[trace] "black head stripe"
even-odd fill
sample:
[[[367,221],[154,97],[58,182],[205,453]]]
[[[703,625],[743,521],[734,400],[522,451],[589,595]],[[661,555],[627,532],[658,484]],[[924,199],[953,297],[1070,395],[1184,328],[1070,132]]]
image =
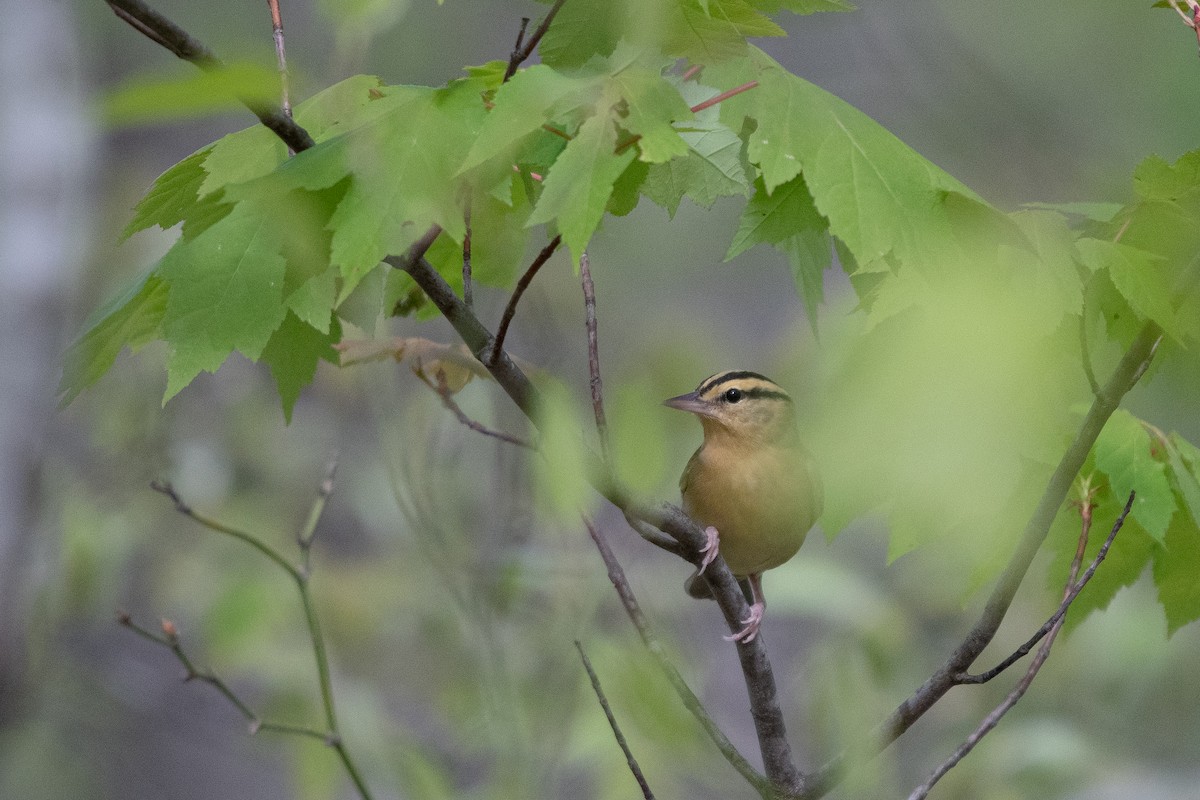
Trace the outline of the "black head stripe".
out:
[[[746,379],[758,379],[774,385],[773,381],[761,374],[750,371],[728,371],[710,377],[703,382],[697,389],[697,394],[702,396],[707,394],[711,390],[716,387],[731,381]]]
[[[776,391],[761,387],[756,387],[744,390],[744,395],[749,398],[763,398],[774,399],[791,403],[792,399],[789,395],[781,391]]]

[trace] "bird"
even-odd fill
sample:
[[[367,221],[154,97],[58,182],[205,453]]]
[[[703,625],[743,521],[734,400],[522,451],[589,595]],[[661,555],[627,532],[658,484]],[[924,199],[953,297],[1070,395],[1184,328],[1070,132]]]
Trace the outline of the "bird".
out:
[[[694,391],[664,400],[665,406],[697,415],[703,429],[703,441],[685,466],[680,483],[683,510],[705,528],[706,541],[700,566],[684,585],[692,597],[712,597],[702,573],[720,551],[734,576],[749,583],[751,607],[741,629],[725,639],[747,644],[757,637],[766,608],[761,573],[784,564],[797,553],[807,534],[823,511],[823,489],[813,458],[801,443],[793,398],[775,382],[756,372],[732,369],[707,377]]]

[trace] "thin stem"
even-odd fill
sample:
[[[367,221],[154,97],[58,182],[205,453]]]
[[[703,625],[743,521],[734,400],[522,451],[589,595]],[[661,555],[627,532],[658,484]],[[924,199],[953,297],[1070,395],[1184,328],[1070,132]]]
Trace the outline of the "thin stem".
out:
[[[183,648],[175,624],[168,620],[162,620],[163,635],[159,635],[135,622],[127,612],[118,612],[118,623],[145,639],[163,647],[171,652],[184,669],[183,680],[188,681],[197,680],[210,686],[229,701],[247,721],[249,730],[252,735],[262,731],[266,731],[326,740],[327,733],[312,728],[280,723],[263,721],[233,689],[213,672],[200,670]]]
[[[462,263],[463,291],[463,301],[468,308],[473,307],[472,247],[472,234],[470,209],[468,205],[465,217],[465,230],[463,242]]]
[[[303,581],[303,572],[291,563],[276,549],[251,534],[230,527],[197,512],[184,502],[168,482],[153,481],[150,485],[151,489],[165,495],[172,500],[177,511],[209,529],[237,539],[251,546],[275,563],[296,581]]]
[[[521,62],[521,54],[523,41],[530,19],[529,17],[522,17],[517,36],[503,78],[503,82],[507,82],[513,75]]]
[[[509,80],[522,63],[530,57],[547,31],[556,15],[564,4],[565,0],[556,0],[532,35],[522,45],[521,41],[529,20],[523,20],[518,39],[518,44],[511,56],[503,80]]]
[[[287,65],[285,43],[281,11],[279,0],[267,0],[272,20],[273,38],[281,84],[281,108],[286,117],[293,118],[289,89],[289,75]]]
[[[332,492],[338,464],[338,459],[336,454],[329,460],[324,478],[318,488],[318,492],[303,526],[297,533],[297,542],[302,554],[304,574],[308,574],[311,568],[310,559],[312,545],[315,539],[318,524],[324,511],[325,506]]]
[[[660,669],[687,709],[697,720],[724,757],[764,798],[771,796],[772,788],[770,781],[753,767],[729,740],[709,714],[701,702],[671,662],[644,614],[615,555],[589,518],[584,517],[583,522],[606,566],[609,579],[613,585],[626,612],[644,644],[656,661]]]
[[[759,85],[757,81],[751,81],[736,87],[732,88],[694,106],[690,109],[693,113],[697,113],[703,110],[718,104],[732,97],[755,88]]]
[[[562,238],[560,233],[554,237],[539,253],[530,266],[518,281],[503,313],[499,327],[488,359],[484,363],[490,365],[496,362],[502,351],[509,327],[515,315],[517,304],[537,273],[559,247]]]
[[[590,269],[589,255],[585,251],[580,258],[580,273],[585,306],[585,322],[587,337],[590,394],[592,401],[594,417],[604,462],[610,465],[611,459],[608,428],[604,406],[603,387],[599,361],[595,291]]]
[[[580,641],[576,639],[575,644],[578,651],[594,692],[609,723],[615,738],[624,755],[628,766],[639,786],[645,800],[654,800],[654,795],[644,775],[623,734],[602,688],[600,681]]]
[[[469,417],[454,400],[444,370],[438,369],[432,382],[421,368],[415,370],[418,378],[433,390],[439,397],[444,406],[456,416],[460,423],[472,430],[487,436],[521,447],[529,449],[537,449],[532,443],[518,437],[499,431],[490,428]]]
[[[1064,622],[1064,617],[1060,615],[1020,680],[1014,688],[997,707],[993,709],[955,752],[934,770],[922,785],[915,787],[908,800],[924,800],[933,786],[974,749],[985,736],[990,733],[1025,694],[1048,657],[1052,646]],[[1082,523],[1077,548],[1064,589],[1063,603],[1068,605],[1087,581],[1083,579],[1077,583],[1076,579],[1084,554],[1091,526],[1093,504],[1088,497],[1080,505]],[[1132,492],[1123,510],[1117,519],[1099,553],[1089,569],[1088,579],[1103,559],[1130,511],[1135,496]]]
[[[205,71],[219,70],[224,66],[207,47],[168,19],[139,0],[105,0],[118,17],[140,33],[184,60],[188,61]],[[306,130],[297,124],[279,107],[239,98],[242,103],[259,119],[262,124],[274,132],[294,152],[300,152],[314,146],[314,141]]]
[[[704,69],[703,65],[693,65],[686,70],[680,77],[681,82],[685,82],[694,78]]]
[[[1032,650],[1034,646],[1061,623],[1074,600],[1091,579],[1107,554],[1109,546],[1116,533],[1123,525],[1132,507],[1133,497],[1132,493],[1116,521],[1108,539],[1089,566],[1077,582],[1068,584],[1067,590],[1058,608],[1052,616],[1029,639],[995,667],[977,675],[965,674],[958,677],[957,682],[964,684],[981,684],[990,681]]]

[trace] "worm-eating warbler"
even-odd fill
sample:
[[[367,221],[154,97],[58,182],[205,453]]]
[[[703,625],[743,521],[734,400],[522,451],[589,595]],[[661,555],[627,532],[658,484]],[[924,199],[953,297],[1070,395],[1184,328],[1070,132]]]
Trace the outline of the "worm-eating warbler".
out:
[[[719,550],[736,578],[749,580],[752,604],[742,630],[727,639],[747,643],[756,637],[766,607],[761,584],[761,574],[788,561],[798,550],[823,508],[822,488],[810,455],[800,444],[793,400],[779,385],[759,374],[747,371],[726,371],[707,378],[695,391],[665,400],[665,405],[697,415],[703,427],[704,441],[688,462],[680,481],[684,511],[705,527],[708,540],[701,565],[685,586],[694,597],[712,596],[701,574]]]

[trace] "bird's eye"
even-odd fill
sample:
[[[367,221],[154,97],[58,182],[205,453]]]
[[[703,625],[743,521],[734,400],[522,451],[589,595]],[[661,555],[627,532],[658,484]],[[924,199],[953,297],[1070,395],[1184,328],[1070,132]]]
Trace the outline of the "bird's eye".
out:
[[[737,403],[744,397],[743,392],[737,388],[731,388],[723,393],[723,399],[729,403]]]

